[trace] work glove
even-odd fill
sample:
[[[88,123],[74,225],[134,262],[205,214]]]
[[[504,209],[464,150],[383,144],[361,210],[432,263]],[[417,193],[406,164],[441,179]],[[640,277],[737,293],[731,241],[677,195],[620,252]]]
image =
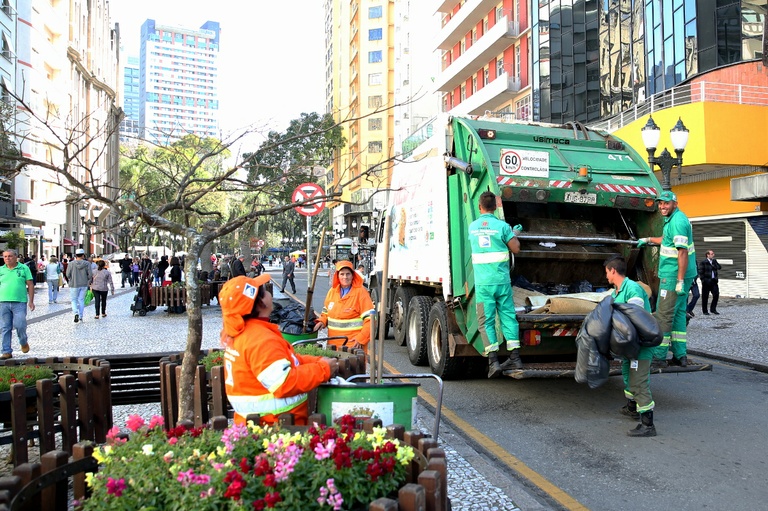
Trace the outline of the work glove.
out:
[[[649,238],[642,238],[637,241],[637,247],[640,248],[648,244],[649,240]]]
[[[680,296],[687,294],[687,293],[688,292],[683,290],[683,285],[684,281],[682,280],[677,280],[677,283],[675,289],[676,293]]]
[[[523,226],[520,224],[518,224],[513,227],[513,233],[515,236],[519,236],[523,231]]]

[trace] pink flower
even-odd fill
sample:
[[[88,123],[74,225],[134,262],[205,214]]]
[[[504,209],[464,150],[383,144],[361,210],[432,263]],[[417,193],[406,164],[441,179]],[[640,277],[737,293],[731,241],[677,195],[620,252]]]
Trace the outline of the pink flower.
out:
[[[171,437],[168,441],[168,442],[170,445],[174,445],[178,442],[178,438],[176,437]]]
[[[224,444],[227,453],[231,453],[234,448],[235,443],[242,438],[248,437],[248,430],[247,426],[235,424],[223,432],[221,439]]]
[[[136,432],[140,428],[146,424],[143,418],[137,415],[130,415],[126,421],[126,425],[131,431]]]
[[[335,439],[330,439],[325,446],[321,442],[316,446],[314,450],[315,454],[315,459],[320,460],[329,458],[332,454],[335,448]]]
[[[125,480],[122,478],[117,480],[109,477],[106,485],[108,494],[113,494],[117,497],[121,496],[123,491],[126,487]]]
[[[156,415],[151,417],[150,421],[149,426],[150,429],[154,429],[156,427],[162,427],[164,424],[164,418],[161,416]]]

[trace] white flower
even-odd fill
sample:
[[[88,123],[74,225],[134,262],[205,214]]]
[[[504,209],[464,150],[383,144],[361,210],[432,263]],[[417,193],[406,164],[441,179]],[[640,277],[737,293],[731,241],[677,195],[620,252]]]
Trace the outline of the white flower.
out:
[[[154,454],[152,444],[145,444],[142,448],[143,454],[150,456]]]

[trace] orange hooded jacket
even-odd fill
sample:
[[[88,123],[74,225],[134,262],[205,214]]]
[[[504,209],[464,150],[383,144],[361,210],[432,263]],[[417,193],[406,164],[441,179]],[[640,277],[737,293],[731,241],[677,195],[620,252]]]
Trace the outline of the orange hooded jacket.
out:
[[[308,417],[307,393],[330,378],[330,366],[319,357],[295,354],[292,346],[281,335],[277,325],[272,324],[265,318],[243,318],[245,311],[251,310],[258,285],[269,279],[269,274],[252,279],[240,276],[227,282],[218,295],[222,301],[223,323],[222,339],[225,346],[224,361],[226,394],[235,411],[235,423],[244,424],[246,415],[254,413],[260,414],[262,424],[275,424],[282,413],[292,413],[296,425],[306,425]]]
[[[367,345],[370,340],[370,317],[374,312],[374,306],[368,292],[363,286],[363,278],[355,271],[351,261],[340,261],[336,266],[332,287],[327,294],[319,321],[328,328],[328,337],[344,336],[348,338],[346,343],[359,342],[367,352]],[[341,297],[341,286],[338,275],[341,268],[347,268],[354,274],[350,290],[345,296]],[[327,341],[331,345],[342,346],[346,344],[343,339]]]

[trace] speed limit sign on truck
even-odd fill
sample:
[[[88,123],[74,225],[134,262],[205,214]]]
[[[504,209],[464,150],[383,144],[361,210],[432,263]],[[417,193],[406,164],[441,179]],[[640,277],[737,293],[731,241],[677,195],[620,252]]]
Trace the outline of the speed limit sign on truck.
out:
[[[500,175],[505,175],[548,178],[549,174],[549,153],[542,151],[503,149],[501,151],[499,162]]]

